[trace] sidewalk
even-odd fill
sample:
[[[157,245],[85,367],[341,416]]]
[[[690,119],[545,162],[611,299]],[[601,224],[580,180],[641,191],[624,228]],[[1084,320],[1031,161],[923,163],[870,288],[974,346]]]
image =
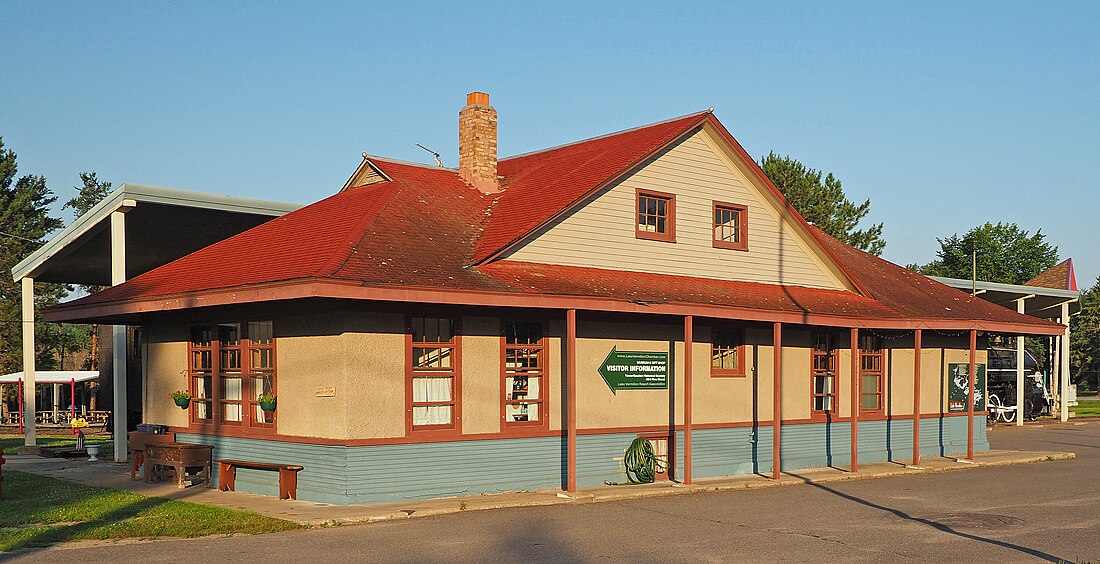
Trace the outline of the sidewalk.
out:
[[[140,494],[244,510],[312,526],[374,522],[453,513],[462,511],[624,500],[707,491],[754,489],[808,483],[819,483],[876,478],[1070,459],[1077,458],[1073,453],[1048,451],[1001,451],[976,453],[973,463],[952,458],[930,457],[923,459],[919,468],[906,467],[902,462],[861,464],[858,473],[852,474],[837,468],[815,468],[784,474],[778,481],[759,475],[698,479],[691,485],[672,483],[584,488],[571,496],[555,489],[365,505],[334,505],[298,500],[279,500],[273,497],[236,492],[220,492],[210,488],[192,487],[180,490],[172,483],[147,484],[140,480],[130,481],[129,466],[106,461],[69,460],[15,455],[8,456],[4,469],[31,473],[88,484],[132,491]]]

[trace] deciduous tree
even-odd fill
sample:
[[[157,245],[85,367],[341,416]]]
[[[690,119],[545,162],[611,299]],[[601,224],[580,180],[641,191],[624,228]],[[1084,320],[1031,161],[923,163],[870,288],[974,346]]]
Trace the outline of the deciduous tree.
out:
[[[972,252],[976,251],[977,271],[977,280],[1009,284],[1021,284],[1055,265],[1058,260],[1058,248],[1045,242],[1045,236],[1038,229],[1033,235],[1013,223],[987,223],[973,228],[961,237],[957,233],[947,237],[937,239],[941,247],[937,254],[937,259],[924,265],[910,265],[909,268],[926,275],[965,279],[970,279],[972,275]]]

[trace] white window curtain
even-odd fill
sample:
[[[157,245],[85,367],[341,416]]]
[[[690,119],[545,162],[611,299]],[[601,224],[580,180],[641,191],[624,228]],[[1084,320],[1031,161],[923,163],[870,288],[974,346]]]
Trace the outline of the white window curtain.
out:
[[[413,379],[413,402],[438,402],[451,401],[451,378],[425,377],[418,377]],[[418,426],[423,425],[442,425],[451,423],[452,419],[451,414],[452,410],[451,406],[415,406],[413,410],[413,424]]]

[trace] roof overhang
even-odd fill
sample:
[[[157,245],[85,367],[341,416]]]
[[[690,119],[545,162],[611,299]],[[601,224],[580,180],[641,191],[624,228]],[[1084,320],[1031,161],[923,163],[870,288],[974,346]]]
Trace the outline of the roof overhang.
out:
[[[35,384],[64,384],[84,382],[92,380],[98,379],[100,374],[99,371],[35,371]],[[18,383],[22,381],[24,377],[24,372],[16,372],[0,376],[0,384],[9,383]]]
[[[973,330],[1031,335],[1061,335],[1062,327],[1042,321],[1031,324],[974,320],[898,317],[849,317],[806,312],[753,309],[743,307],[675,302],[661,303],[641,303],[603,297],[536,294],[412,287],[369,287],[357,282],[326,279],[301,279],[142,299],[103,303],[58,305],[43,311],[44,321],[72,321],[139,325],[147,317],[174,311],[255,303],[272,303],[289,300],[312,299],[349,299],[385,302],[566,310],[570,309],[617,313],[636,313],[764,322],[775,322],[833,327],[851,327],[890,330],[925,329],[947,331]]]
[[[1024,285],[1018,285],[931,276],[929,278],[968,293],[973,292],[979,298],[1015,311],[1017,310],[1017,300],[1024,300],[1024,314],[1044,319],[1056,319],[1061,316],[1061,304],[1069,304],[1070,316],[1081,312],[1080,290],[1066,290]]]
[[[131,278],[216,242],[302,207],[302,205],[133,184],[123,184],[14,267],[11,272],[15,280],[30,277],[38,281],[105,286],[111,284],[110,216],[115,211],[125,211],[126,244],[125,248],[126,278]]]

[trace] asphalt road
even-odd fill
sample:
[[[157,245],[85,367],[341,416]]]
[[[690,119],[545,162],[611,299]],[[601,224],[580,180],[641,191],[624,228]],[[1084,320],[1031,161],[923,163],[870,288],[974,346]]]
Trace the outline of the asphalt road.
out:
[[[1095,482],[1100,473],[1100,423],[1076,426],[993,430],[989,437],[994,448],[1074,451],[1079,459],[1073,460],[817,485],[803,485],[738,492],[714,492],[618,502],[482,511],[393,522],[253,536],[123,544],[67,550],[53,549],[0,557],[17,562],[238,562],[259,559],[280,562],[452,562],[522,561],[555,562],[795,562],[818,561],[859,562],[1079,562],[1100,560],[1100,490]]]

